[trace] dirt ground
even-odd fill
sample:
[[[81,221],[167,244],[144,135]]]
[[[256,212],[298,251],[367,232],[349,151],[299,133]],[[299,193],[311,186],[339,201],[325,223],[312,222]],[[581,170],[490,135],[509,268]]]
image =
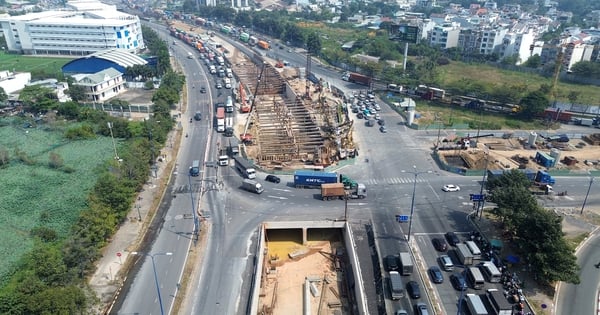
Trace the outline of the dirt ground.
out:
[[[470,148],[467,150],[455,150],[439,151],[442,156],[455,156],[459,153],[469,169],[485,169],[486,165],[488,169],[507,169],[516,168],[525,163],[525,168],[536,169],[546,169],[537,164],[534,159],[537,151],[550,154],[550,149],[538,145],[538,149],[526,149],[524,143],[526,142],[522,139],[480,138],[477,148]],[[581,171],[594,170],[598,169],[597,161],[600,160],[600,146],[586,144],[581,146],[582,140],[572,140],[568,143],[563,143],[560,152],[560,160],[553,169],[568,169],[576,171]],[[562,163],[566,156],[571,157],[577,161],[574,165],[568,165]],[[486,150],[490,154],[486,161]]]
[[[335,249],[336,245],[327,241],[311,242],[306,246],[290,241],[275,241],[268,244],[269,251],[267,273],[263,281],[263,288],[260,295],[260,311],[264,310],[266,314],[273,314],[298,315],[303,314],[305,278],[321,280],[313,282],[314,288],[318,289],[319,295],[310,294],[310,313],[317,314],[321,313],[328,314],[335,310],[342,314],[349,314],[343,298],[344,287],[342,274],[337,271],[330,255]],[[288,254],[295,253],[301,255],[293,259]]]

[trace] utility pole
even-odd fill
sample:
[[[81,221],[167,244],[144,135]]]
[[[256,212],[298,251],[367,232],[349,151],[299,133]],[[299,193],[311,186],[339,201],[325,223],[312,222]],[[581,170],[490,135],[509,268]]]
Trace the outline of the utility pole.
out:
[[[592,185],[594,181],[594,177],[590,177],[590,180],[587,192],[586,193],[580,213],[580,215],[582,215],[590,192]]]

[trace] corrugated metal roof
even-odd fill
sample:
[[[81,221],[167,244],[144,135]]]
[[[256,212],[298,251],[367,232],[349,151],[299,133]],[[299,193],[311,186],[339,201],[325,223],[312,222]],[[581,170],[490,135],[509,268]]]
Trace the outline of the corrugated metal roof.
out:
[[[104,59],[115,63],[125,68],[130,67],[136,65],[146,65],[147,61],[140,57],[136,55],[125,50],[119,49],[108,49],[110,50],[105,50],[94,53],[83,58],[90,58],[94,57]]]

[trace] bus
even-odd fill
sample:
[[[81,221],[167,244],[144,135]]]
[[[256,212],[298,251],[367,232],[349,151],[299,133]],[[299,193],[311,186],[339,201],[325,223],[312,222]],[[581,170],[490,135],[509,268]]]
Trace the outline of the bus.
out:
[[[501,273],[496,266],[492,261],[486,261],[480,263],[480,269],[483,274],[487,280],[489,282],[493,283],[497,283],[501,282]]]
[[[487,315],[489,314],[480,296],[475,294],[466,294],[466,298],[465,299],[471,315]]]
[[[473,289],[474,289],[478,290],[483,288],[485,283],[485,280],[480,270],[476,267],[469,267],[467,271],[467,279],[470,283]]]

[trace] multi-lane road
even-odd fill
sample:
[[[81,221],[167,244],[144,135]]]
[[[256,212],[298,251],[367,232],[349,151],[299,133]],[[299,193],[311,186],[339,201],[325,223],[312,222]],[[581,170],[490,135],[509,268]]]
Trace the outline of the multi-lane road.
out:
[[[181,314],[246,314],[256,246],[256,234],[261,222],[275,220],[340,219],[344,216],[343,202],[324,202],[316,198],[313,191],[295,189],[286,183],[293,181],[290,176],[283,176],[281,185],[264,182],[265,192],[259,196],[239,190],[241,179],[236,171],[229,167],[205,168],[200,177],[188,178],[188,167],[193,160],[212,161],[217,157],[216,142],[221,141],[221,136],[213,132],[211,119],[214,103],[224,100],[225,96],[214,88],[212,77],[206,73],[199,60],[186,58],[188,52],[193,52],[192,48],[181,44],[172,47],[172,52],[182,65],[188,82],[188,110],[180,120],[189,134],[179,153],[178,167],[160,210],[161,221],[156,230],[156,237],[143,251],[150,254],[173,253],[169,256],[155,255],[156,271],[165,313],[172,309],[182,276],[197,280],[182,307]],[[437,136],[406,128],[402,118],[392,110],[384,107],[381,113],[389,132],[383,134],[375,127],[368,127],[356,120],[355,139],[358,143],[360,155],[353,165],[337,170],[367,185],[369,193],[368,199],[349,202],[348,217],[350,222],[371,222],[380,258],[407,249],[406,237],[408,226],[395,221],[396,214],[409,214],[413,196],[413,185],[416,181],[414,200],[414,218],[411,236],[418,247],[425,266],[436,265],[435,259],[438,255],[431,245],[431,238],[449,231],[465,233],[471,230],[465,218],[473,207],[468,199],[469,193],[479,193],[481,178],[464,177],[440,171],[431,157],[431,146]],[[119,314],[160,314],[160,304],[155,292],[154,268],[149,258],[142,255],[138,268],[132,272],[117,309]],[[208,241],[203,256],[201,274],[196,278],[181,274],[189,251],[194,245],[191,233],[193,229],[192,200],[197,201],[202,197],[201,206],[206,217]],[[569,196],[559,198],[552,202],[556,206],[579,206],[588,183],[587,178],[559,178],[555,191],[569,191]],[[447,314],[455,313],[459,293],[449,286],[446,273],[445,283],[435,287]],[[330,79],[333,84],[348,90],[365,88],[340,81],[340,73],[313,64],[313,71],[317,76]],[[299,65],[306,64],[305,56],[283,49],[272,51],[277,57]],[[397,302],[386,299],[385,307],[390,311],[403,307],[410,311],[416,302],[407,297]],[[441,187],[446,184],[458,184],[461,188],[461,192],[443,193]],[[203,121],[190,123],[189,119],[196,110],[205,113]],[[159,34],[171,42],[163,26],[153,25]],[[600,204],[599,198],[592,193],[587,204]],[[364,282],[372,282],[374,274],[363,274]],[[207,86],[207,94],[199,93],[199,86]],[[376,314],[376,304],[370,304],[370,312]],[[414,274],[411,278],[421,282],[419,274]],[[368,257],[360,263],[370,264]],[[259,174],[259,180],[264,179],[264,174]],[[373,288],[368,294],[376,295]],[[425,295],[419,300],[427,301]]]

